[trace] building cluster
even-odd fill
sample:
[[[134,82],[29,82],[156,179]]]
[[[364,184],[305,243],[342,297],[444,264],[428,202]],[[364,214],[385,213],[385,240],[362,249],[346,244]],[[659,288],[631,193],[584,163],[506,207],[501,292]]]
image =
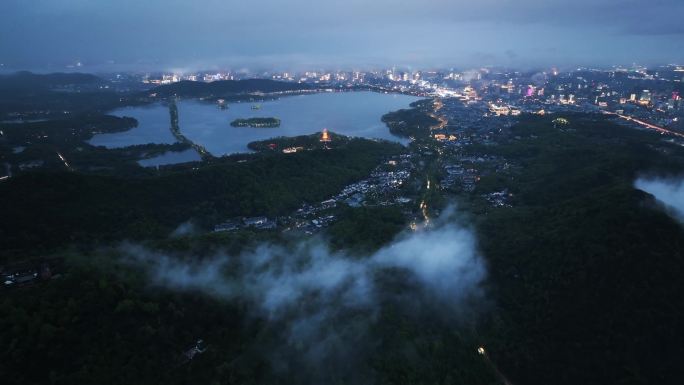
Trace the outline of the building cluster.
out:
[[[243,229],[270,230],[281,228],[285,231],[297,231],[307,234],[313,234],[327,227],[338,219],[334,209],[341,203],[352,207],[369,206],[383,206],[409,203],[413,200],[400,195],[400,190],[407,182],[411,176],[413,168],[412,155],[408,154],[402,154],[390,158],[372,171],[369,177],[346,186],[337,195],[316,204],[305,203],[291,215],[273,219],[263,216],[240,218],[232,218],[214,226],[213,232],[228,232]]]
[[[232,72],[228,71],[229,72],[218,72],[196,73],[183,74],[175,73],[149,74],[145,74],[142,79],[142,82],[146,84],[158,85],[169,84],[184,81],[198,81],[209,82],[225,80],[235,80],[240,77]]]
[[[443,163],[442,179],[440,181],[441,188],[451,190],[456,190],[466,192],[473,192],[482,176],[507,172],[511,169],[511,165],[506,159],[497,156],[481,154],[482,155],[465,155],[458,153],[447,156]],[[500,197],[496,194],[486,199],[496,206],[500,206],[495,202],[505,200],[506,197]]]
[[[55,270],[57,269],[59,264],[57,260],[44,261],[42,260],[33,260],[21,262],[6,266],[0,266],[0,276],[5,287],[25,286],[39,282],[48,280],[59,277]]]
[[[508,202],[510,197],[512,197],[512,194],[508,192],[508,188],[500,191],[494,192],[487,194],[482,195],[487,201],[489,203],[494,207],[508,207],[512,206]]]
[[[369,177],[346,186],[336,195],[315,205],[304,204],[292,216],[281,219],[287,230],[297,230],[308,234],[312,234],[328,226],[338,219],[334,210],[340,203],[351,207],[370,206],[385,206],[399,204],[407,204],[413,200],[400,196],[400,190],[406,183],[411,176],[413,166],[409,153],[390,158],[387,162],[380,165],[373,170]]]
[[[511,78],[505,82],[503,79],[495,80],[482,90],[483,99],[489,101],[492,112],[503,116],[509,111],[547,113],[571,111],[582,112],[609,112],[624,115],[666,128],[682,129],[681,121],[684,117],[684,102],[681,95],[681,85],[684,80],[684,72],[680,66],[664,66],[656,69],[634,68],[616,68],[599,70],[582,68],[568,72],[537,73],[533,75],[517,73],[508,74]]]
[[[206,347],[204,342],[202,339],[198,339],[195,344],[195,345],[183,352],[182,359],[182,363],[187,363],[193,360],[197,356],[205,352],[207,348]]]
[[[445,123],[439,128],[432,130],[432,136],[440,142],[443,148],[455,151],[463,147],[473,144],[493,144],[492,138],[507,131],[517,120],[517,115],[498,115],[490,113],[489,107],[484,103],[465,103],[457,99],[447,98],[442,100],[442,106],[439,112]]]
[[[332,208],[336,207],[336,203],[334,201],[330,200],[327,208],[324,201],[321,205],[313,206],[305,204],[294,214],[286,219],[286,226],[284,231],[297,231],[309,235],[313,234],[329,226],[336,221],[337,216],[331,212]]]
[[[400,195],[400,190],[407,182],[411,176],[413,168],[412,156],[408,154],[391,157],[386,163],[380,165],[374,169],[369,177],[346,186],[336,195],[316,205],[305,204],[290,217],[283,219],[288,225],[287,230],[298,230],[310,235],[332,224],[337,218],[332,210],[341,203],[350,207],[400,205],[409,203],[413,200]]]
[[[408,154],[404,154],[391,159],[385,164],[378,166],[371,174],[369,178],[354,183],[347,186],[337,195],[333,198],[337,201],[341,201],[352,207],[358,207],[364,205],[389,205],[402,202],[399,192],[411,176],[413,168],[412,155]]]
[[[444,168],[445,176],[440,182],[441,188],[451,188],[458,187],[466,192],[472,192],[475,188],[475,186],[480,177],[477,169],[464,167],[460,164],[447,164]]]
[[[259,229],[263,230],[274,229],[277,227],[276,221],[264,216],[257,216],[255,217],[233,218],[220,223],[214,226],[214,232],[233,231],[245,228]]]
[[[404,68],[394,68],[363,71],[339,71],[317,70],[289,71],[225,71],[199,72],[190,74],[168,73],[143,75],[143,82],[151,84],[165,84],[183,80],[198,81],[236,80],[251,78],[261,78],[326,86],[335,89],[350,87],[367,87],[381,91],[409,93],[414,95],[452,98],[465,103],[485,102],[490,114],[501,117],[527,112],[595,112],[603,110],[628,114],[658,125],[682,127],[684,108],[680,85],[684,79],[684,66],[669,65],[653,68],[638,67],[615,67],[603,69],[579,68],[568,71],[560,71],[554,68],[545,70],[524,72],[491,67],[468,70],[419,70]]]

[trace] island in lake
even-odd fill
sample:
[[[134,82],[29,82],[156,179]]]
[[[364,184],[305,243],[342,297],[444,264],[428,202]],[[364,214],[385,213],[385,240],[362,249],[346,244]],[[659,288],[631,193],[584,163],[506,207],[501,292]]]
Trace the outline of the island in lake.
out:
[[[255,118],[241,119],[237,119],[231,122],[231,126],[236,127],[279,127],[281,122],[279,118],[268,117],[270,118]]]

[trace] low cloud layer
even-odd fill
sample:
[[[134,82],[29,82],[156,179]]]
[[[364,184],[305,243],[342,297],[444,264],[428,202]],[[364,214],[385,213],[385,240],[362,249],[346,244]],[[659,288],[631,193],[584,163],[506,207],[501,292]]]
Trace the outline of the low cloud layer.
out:
[[[128,245],[121,248],[128,260],[146,269],[153,283],[173,290],[197,291],[222,299],[247,301],[255,316],[283,326],[282,346],[269,349],[275,355],[282,354],[273,361],[286,359],[291,361],[293,357],[281,357],[290,347],[299,346],[295,359],[313,369],[328,361],[337,363],[362,358],[356,350],[369,344],[368,329],[376,320],[379,304],[389,296],[400,295],[400,302],[412,308],[423,306],[434,306],[450,317],[466,317],[463,313],[473,309],[465,304],[483,298],[481,285],[485,277],[485,266],[476,249],[476,241],[472,231],[454,224],[441,223],[428,229],[402,234],[391,244],[369,255],[351,255],[341,252],[332,252],[322,240],[310,240],[288,247],[266,244],[237,256],[219,255],[199,261],[185,256],[171,256],[148,250],[140,246]],[[389,274],[412,288],[404,293],[384,293],[378,275]]]
[[[292,247],[265,244],[238,256],[219,255],[199,261],[193,261],[151,251],[136,245],[128,245],[122,248],[129,259],[146,267],[153,283],[177,290],[197,290],[213,296],[225,299],[248,299],[265,314],[272,318],[311,295],[316,295],[318,299],[333,298],[348,308],[373,304],[376,295],[373,283],[373,273],[383,269],[405,269],[437,298],[448,304],[456,306],[469,295],[478,294],[479,286],[485,275],[484,264],[476,251],[475,238],[469,230],[452,225],[442,225],[437,228],[402,234],[391,244],[370,255],[362,256],[351,256],[341,252],[332,252],[321,240],[304,241]]]
[[[53,0],[4,0],[0,20],[0,64],[17,67],[62,66],[67,63],[83,62],[86,70],[105,65],[148,69],[233,67],[237,66],[262,67],[342,66],[395,65],[441,66],[516,65],[557,65],[630,63],[634,61],[670,62],[682,60],[684,30],[680,19],[684,6],[682,0],[577,0],[570,2],[562,0],[403,0],[292,1],[262,0],[242,2],[214,0],[183,1],[179,0],[119,1]]]
[[[636,188],[651,194],[659,201],[663,203],[671,215],[680,221],[684,223],[684,178],[680,179],[644,178],[639,178],[635,183]]]

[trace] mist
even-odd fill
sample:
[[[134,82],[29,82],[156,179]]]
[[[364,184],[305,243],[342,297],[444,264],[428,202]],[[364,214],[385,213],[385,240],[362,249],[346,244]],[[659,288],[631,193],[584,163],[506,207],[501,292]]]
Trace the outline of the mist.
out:
[[[198,229],[196,225],[191,221],[186,221],[177,226],[177,227],[170,235],[170,237],[178,237],[189,236],[197,233]]]
[[[331,251],[323,238],[304,240],[288,246],[263,244],[237,255],[218,254],[202,259],[185,255],[168,255],[130,244],[123,245],[120,250],[128,262],[145,269],[152,285],[172,290],[200,292],[220,300],[247,302],[251,316],[274,324],[282,332],[267,352],[274,368],[304,365],[306,369],[293,371],[310,375],[307,381],[322,382],[327,374],[321,368],[358,371],[375,344],[369,329],[376,323],[381,304],[389,302],[406,309],[408,315],[423,310],[434,313],[433,318],[452,321],[472,318],[478,304],[484,297],[482,285],[486,275],[485,265],[477,250],[476,239],[472,231],[455,223],[439,221],[430,228],[401,234],[390,244],[373,253],[360,255]]]
[[[651,194],[666,207],[666,212],[684,224],[684,178],[673,178],[669,179],[659,178],[640,178],[635,181],[636,188]]]

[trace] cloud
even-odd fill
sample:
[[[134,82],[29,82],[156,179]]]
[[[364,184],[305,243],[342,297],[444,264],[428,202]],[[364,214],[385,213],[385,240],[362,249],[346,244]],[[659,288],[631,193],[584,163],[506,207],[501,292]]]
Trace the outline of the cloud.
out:
[[[349,307],[364,307],[374,303],[376,294],[372,275],[380,269],[404,269],[410,272],[420,284],[445,303],[456,306],[469,296],[479,294],[479,286],[485,275],[484,263],[476,251],[476,241],[471,231],[452,224],[442,224],[435,228],[402,234],[395,241],[370,255],[354,256],[341,252],[333,252],[319,239],[303,241],[293,246],[263,244],[238,256],[218,255],[200,260],[181,258],[148,250],[139,245],[127,244],[120,249],[128,259],[144,266],[149,273],[153,283],[176,290],[195,290],[224,299],[248,299],[265,315],[275,319],[294,304],[313,293],[323,300],[333,298],[336,303]]]
[[[678,15],[684,13],[684,3],[679,0],[657,0],[648,2],[633,0],[515,0],[387,0],[363,1],[257,0],[246,2],[210,0],[193,1],[167,0],[133,1],[39,0],[35,1],[7,0],[0,15],[0,61],[31,64],[80,60],[87,64],[114,61],[118,65],[152,63],[158,67],[185,66],[198,62],[221,66],[238,65],[233,58],[240,57],[251,66],[277,67],[297,56],[297,63],[327,66],[345,66],[378,64],[437,65],[483,65],[475,60],[479,53],[496,58],[498,62],[485,64],[527,64],[554,62],[558,65],[593,60],[597,62],[632,61],[635,46],[641,46],[643,60],[661,60],[682,59],[682,24]],[[558,47],[565,56],[548,55],[545,50],[552,47]],[[507,52],[516,51],[513,59]]]
[[[169,235],[172,237],[181,237],[191,235],[196,233],[198,229],[197,228],[195,224],[191,221],[187,221],[182,223]]]
[[[635,181],[636,188],[651,194],[659,201],[664,204],[668,212],[675,218],[684,223],[684,179],[641,178]]]
[[[264,244],[236,256],[220,254],[200,260],[190,256],[168,255],[130,244],[121,247],[121,252],[130,263],[144,268],[153,284],[172,290],[195,291],[223,300],[237,300],[248,303],[252,316],[268,320],[282,331],[279,341],[267,349],[273,362],[288,362],[287,367],[304,364],[311,373],[341,362],[360,366],[372,344],[369,327],[376,321],[380,304],[387,300],[396,301],[412,309],[438,309],[435,317],[470,319],[471,304],[484,298],[482,284],[486,274],[484,262],[477,252],[475,236],[471,231],[455,223],[438,222],[433,228],[401,234],[394,242],[369,255],[354,255],[331,251],[321,239],[307,240],[288,246]],[[385,291],[384,286],[393,284],[381,279],[384,274],[400,281],[401,285],[412,289]]]

